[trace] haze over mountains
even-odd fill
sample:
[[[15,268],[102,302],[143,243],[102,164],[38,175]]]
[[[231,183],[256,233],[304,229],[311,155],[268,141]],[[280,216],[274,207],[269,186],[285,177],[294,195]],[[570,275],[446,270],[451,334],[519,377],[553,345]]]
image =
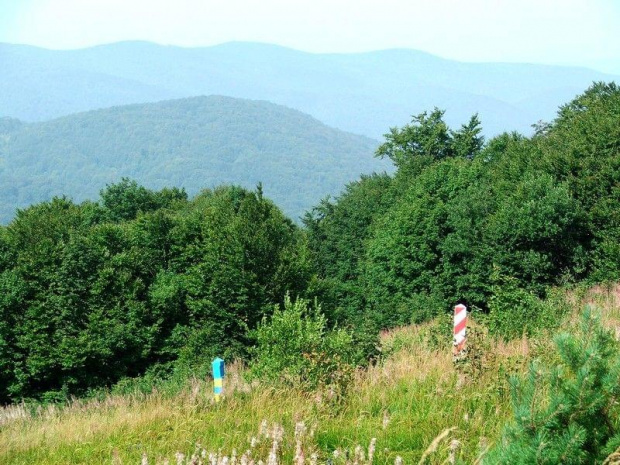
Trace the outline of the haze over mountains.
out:
[[[437,107],[447,110],[445,120],[455,128],[478,112],[486,136],[514,130],[528,134],[534,122],[553,119],[558,105],[566,102],[596,80],[612,81],[615,77],[588,69],[541,65],[456,62],[414,50],[390,50],[352,54],[313,54],[267,44],[235,42],[204,48],[186,48],[143,42],[122,42],[79,50],[59,51],[0,43],[0,221],[7,222],[16,209],[65,194],[77,201],[96,198],[100,189],[127,176],[153,189],[169,186],[185,187],[191,195],[204,187],[235,183],[250,188],[263,181],[265,193],[295,219],[326,195],[339,193],[347,182],[357,179],[359,175],[389,168],[388,164],[372,157],[379,140],[390,127],[405,125],[414,114]]]
[[[389,168],[389,163],[372,157],[378,141],[331,128],[301,112],[267,102],[212,96],[110,108],[67,116],[46,122],[25,123],[12,119],[0,118],[0,222],[6,223],[13,217],[16,207],[23,207],[58,196],[67,195],[76,201],[95,199],[106,184],[119,182],[122,177],[130,177],[149,188],[184,187],[191,195],[204,188],[233,183],[252,189],[262,181],[265,194],[272,199],[292,218],[297,218],[326,195],[339,193],[347,182],[358,179],[359,175]]]
[[[487,136],[514,129],[526,133],[537,120],[552,120],[558,106],[582,91],[594,81],[612,81],[618,77],[583,68],[521,64],[467,63],[444,59],[415,50],[390,50],[353,54],[312,54],[272,45],[252,43],[230,43],[204,48],[183,48],[144,42],[124,42],[73,51],[54,51],[29,46],[0,44],[0,115],[14,117],[29,121],[40,121],[81,111],[118,105],[211,94],[266,100],[303,111],[331,126],[378,139],[392,126],[406,124],[412,115],[436,106],[447,110],[446,121],[452,125],[462,124],[473,113],[478,112]]]

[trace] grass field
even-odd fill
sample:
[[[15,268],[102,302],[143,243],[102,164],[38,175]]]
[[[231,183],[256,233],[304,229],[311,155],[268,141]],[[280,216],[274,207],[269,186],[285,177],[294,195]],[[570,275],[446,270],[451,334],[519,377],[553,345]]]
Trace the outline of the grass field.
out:
[[[225,382],[226,397],[219,403],[213,403],[211,381],[190,378],[176,394],[161,390],[150,393],[118,396],[108,395],[98,400],[76,401],[67,406],[40,408],[36,411],[26,406],[10,406],[0,412],[0,463],[20,464],[105,463],[220,463],[225,464],[326,463],[329,458],[334,463],[475,463],[489,446],[495,443],[511,413],[507,378],[511,374],[523,372],[532,357],[550,357],[551,339],[543,334],[533,339],[522,338],[506,343],[492,338],[478,325],[470,334],[469,363],[453,364],[447,318],[427,324],[396,329],[381,335],[385,354],[383,361],[366,370],[357,372],[342,396],[329,391],[308,392],[245,382],[242,365],[231,364]],[[568,294],[568,300],[572,308],[579,309],[588,303],[600,308],[607,326],[620,329],[620,287],[600,288]],[[564,325],[570,327],[572,316]]]

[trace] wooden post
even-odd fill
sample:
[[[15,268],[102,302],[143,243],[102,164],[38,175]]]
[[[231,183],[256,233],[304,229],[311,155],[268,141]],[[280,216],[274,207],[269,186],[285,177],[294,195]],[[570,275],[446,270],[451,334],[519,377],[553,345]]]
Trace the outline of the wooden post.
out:
[[[467,309],[465,305],[459,304],[454,307],[454,351],[453,353],[454,357],[459,357],[465,349],[466,339],[467,317]]]

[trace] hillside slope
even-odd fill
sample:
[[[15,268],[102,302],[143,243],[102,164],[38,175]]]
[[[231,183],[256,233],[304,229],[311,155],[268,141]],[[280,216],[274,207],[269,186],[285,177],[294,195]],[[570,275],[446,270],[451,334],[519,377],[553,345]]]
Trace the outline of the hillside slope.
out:
[[[185,48],[159,45],[146,42],[125,42],[72,51],[54,51],[25,46],[0,44],[0,116],[10,116],[30,121],[43,120],[71,113],[116,105],[211,94],[267,100],[303,111],[334,127],[378,139],[389,127],[402,124],[412,115],[436,106],[447,110],[448,124],[462,124],[472,113],[479,112],[487,135],[514,130],[528,132],[533,122],[553,119],[557,106],[570,99],[594,81],[611,81],[615,77],[588,69],[543,65],[457,62],[414,50],[391,50],[354,54],[312,54],[272,45],[252,43],[230,43],[204,48]]]
[[[67,195],[78,201],[95,197],[104,186],[123,177],[131,177],[147,187],[156,188],[173,185],[186,188],[191,195],[203,188],[224,184],[238,184],[252,189],[262,181],[265,193],[293,217],[297,217],[326,195],[338,193],[346,183],[355,179],[361,174],[384,169],[387,164],[373,157],[377,141],[333,129],[300,112],[266,102],[212,96],[119,107],[73,115],[42,123],[24,124],[14,120],[0,119],[0,218],[5,223],[12,217],[14,210],[59,195]]]
[[[284,428],[284,439],[277,450],[279,463],[293,463],[299,438],[306,457],[316,453],[321,464],[331,459],[334,464],[352,463],[346,457],[358,456],[376,438],[376,463],[406,463],[418,463],[423,455],[430,464],[445,464],[451,451],[461,463],[474,463],[488,452],[488,448],[500,443],[503,425],[513,416],[509,375],[523,375],[531,359],[556,360],[552,340],[546,334],[535,338],[519,338],[508,342],[491,338],[480,324],[470,335],[470,351],[478,356],[473,363],[458,367],[451,358],[450,319],[439,319],[421,326],[409,326],[383,333],[384,358],[382,362],[356,374],[344,396],[333,398],[323,391],[308,393],[295,388],[247,383],[238,364],[228,365],[224,384],[226,397],[219,405],[212,402],[212,381],[201,374],[187,380],[172,380],[147,395],[138,391],[139,384],[128,384],[102,400],[78,401],[66,408],[47,407],[34,416],[20,404],[0,409],[0,462],[13,463],[137,463],[145,456],[152,463],[191,463],[191,455],[204,449],[230,457],[235,449],[239,456],[247,451],[256,461],[267,458],[274,440],[268,436],[277,425]],[[620,300],[617,285],[606,290],[594,288],[580,298],[566,295],[576,310],[589,303],[600,310],[605,327],[614,328],[619,322]],[[575,328],[579,314],[577,310],[562,324],[562,330]]]

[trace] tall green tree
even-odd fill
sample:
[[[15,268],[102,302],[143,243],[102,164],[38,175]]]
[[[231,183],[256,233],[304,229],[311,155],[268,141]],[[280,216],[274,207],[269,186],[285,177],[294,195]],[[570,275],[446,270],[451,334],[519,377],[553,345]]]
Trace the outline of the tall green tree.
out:
[[[586,91],[561,108],[546,138],[539,140],[547,170],[560,180],[565,181],[573,197],[578,200],[586,212],[592,243],[588,261],[585,265],[594,280],[620,280],[620,210],[616,207],[620,202],[620,134],[620,87],[615,83],[599,83],[594,84]]]
[[[303,218],[314,268],[318,279],[314,284],[314,288],[323,303],[327,316],[332,320],[342,323],[362,320],[361,313],[366,306],[365,287],[363,280],[363,264],[366,240],[370,237],[373,221],[392,205],[396,194],[392,188],[392,178],[386,174],[376,174],[369,176],[362,176],[359,181],[348,184],[342,194],[333,201],[326,199]]]
[[[385,142],[377,149],[377,156],[382,158],[387,157],[392,161],[399,171],[410,171],[419,165],[424,166],[429,162],[454,157],[473,158],[483,147],[484,139],[481,135],[482,129],[477,115],[473,115],[468,122],[458,130],[451,130],[445,122],[443,118],[445,111],[436,108],[429,113],[424,112],[412,118],[412,122],[401,128],[391,128],[389,133],[385,134]]]

